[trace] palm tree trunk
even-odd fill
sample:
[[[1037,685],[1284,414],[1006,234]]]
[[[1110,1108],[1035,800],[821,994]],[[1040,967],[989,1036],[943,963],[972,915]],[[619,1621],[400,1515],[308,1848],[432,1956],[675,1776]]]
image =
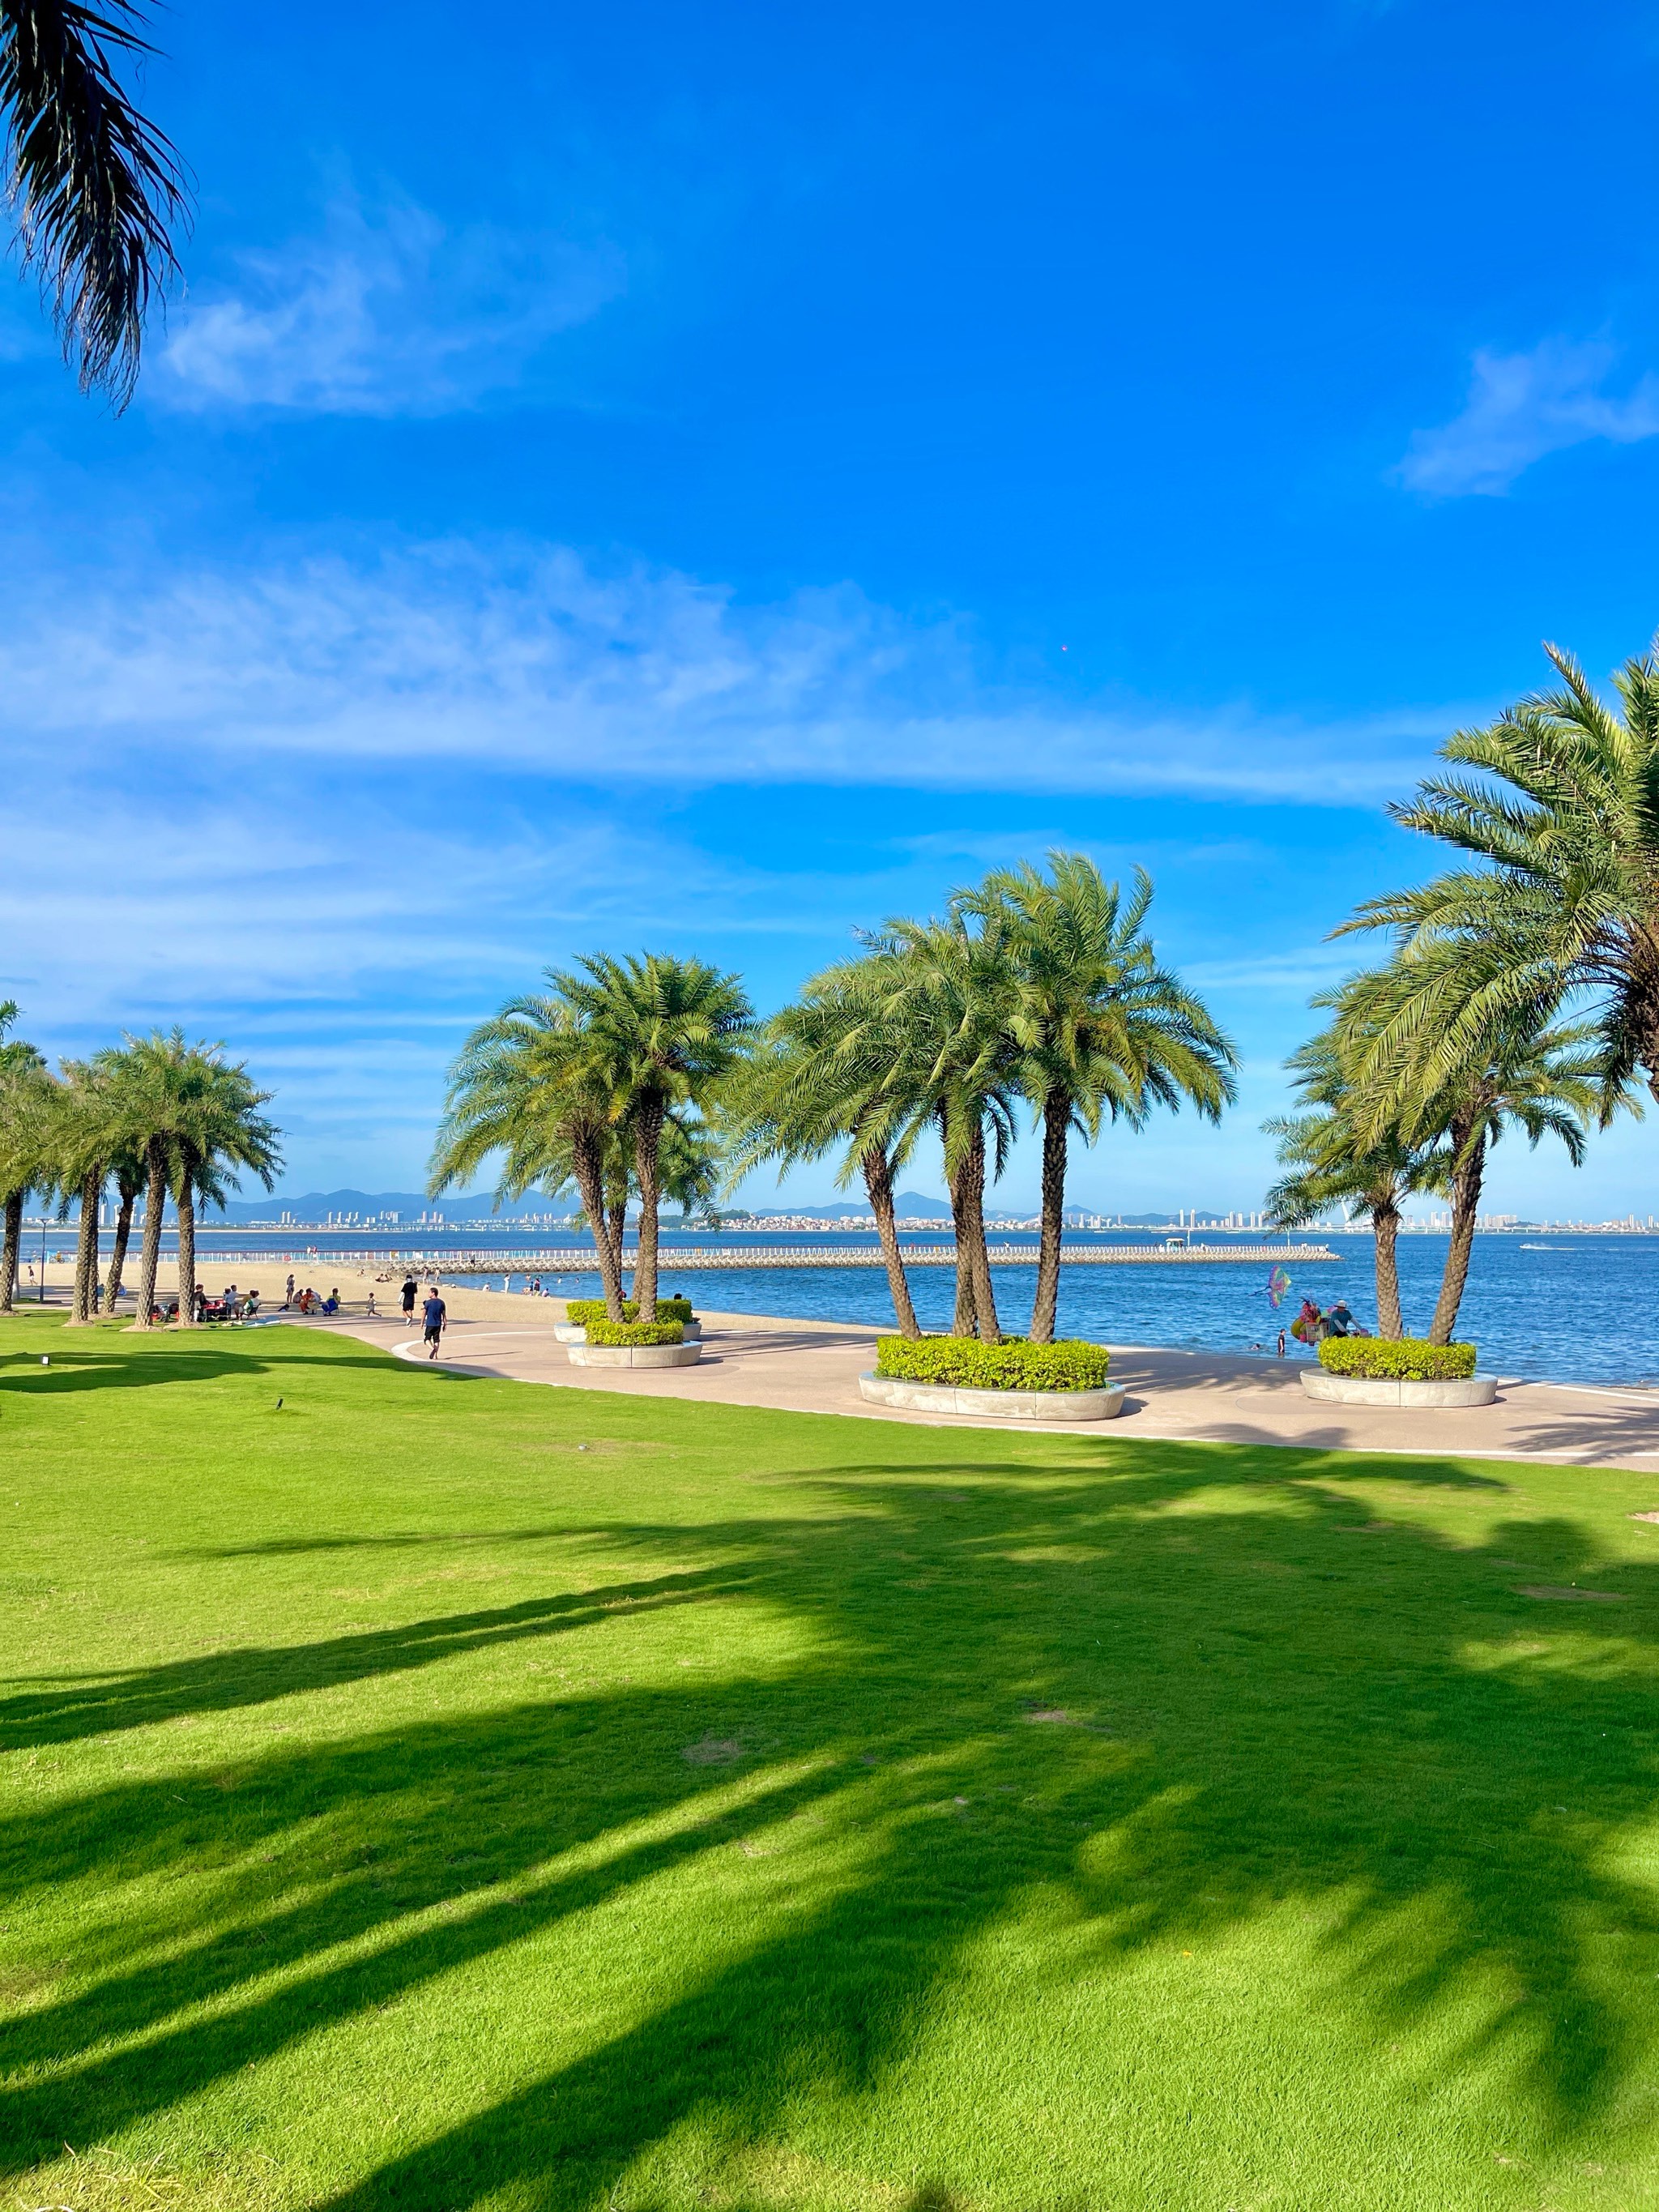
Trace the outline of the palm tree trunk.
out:
[[[962,1314],[962,1285],[965,1273],[969,1291],[973,1326],[969,1331],[957,1328],[957,1334],[976,1334],[983,1340],[994,1343],[1002,1341],[990,1273],[983,1218],[983,1198],[986,1163],[983,1120],[976,1114],[951,1187],[957,1242],[958,1316]]]
[[[70,1326],[89,1325],[93,1318],[98,1261],[98,1215],[103,1181],[102,1168],[91,1169],[82,1180],[79,1196],[80,1213]]]
[[[1397,1241],[1400,1217],[1398,1209],[1392,1200],[1379,1200],[1370,1207],[1375,1238],[1376,1299],[1379,1336],[1396,1341],[1404,1334],[1400,1300],[1397,1256]]]
[[[609,1242],[617,1274],[620,1297],[626,1296],[623,1283],[627,1201],[626,1195],[606,1206],[605,1217],[605,1233]]]
[[[921,1333],[916,1319],[897,1235],[890,1168],[886,1152],[880,1144],[872,1144],[863,1150],[860,1163],[880,1242],[891,1297],[901,1334],[916,1340]]]
[[[963,1222],[964,1194],[960,1170],[951,1163],[952,1128],[948,1109],[941,1106],[939,1115],[939,1131],[946,1162],[945,1176],[952,1219],[952,1230],[956,1253],[954,1309],[951,1334],[969,1339],[977,1334],[977,1319],[969,1239]]]
[[[1455,1171],[1453,1182],[1452,1231],[1440,1290],[1427,1340],[1436,1346],[1451,1342],[1468,1277],[1484,1171],[1484,1138],[1470,1152],[1465,1164]]]
[[[635,1131],[635,1172],[640,1201],[639,1247],[633,1290],[641,1322],[654,1322],[658,1285],[658,1241],[660,1188],[660,1145],[666,1103],[659,1095],[650,1095],[641,1103]]]
[[[195,1267],[195,1192],[187,1170],[181,1176],[176,1200],[178,1249],[179,1306],[178,1326],[184,1329],[196,1326],[195,1315],[196,1271]]]
[[[121,1289],[125,1258],[129,1244],[137,1192],[123,1187],[107,1280],[106,1311],[112,1313]]]
[[[618,1253],[611,1238],[605,1201],[602,1139],[582,1132],[572,1139],[573,1166],[582,1205],[592,1231],[601,1276],[607,1316],[619,1322],[623,1318],[623,1298]]]
[[[11,1313],[18,1271],[25,1193],[21,1188],[6,1194],[3,1205],[3,1242],[0,1243],[0,1312]]]
[[[141,1244],[141,1275],[135,1327],[149,1330],[155,1305],[160,1244],[166,1200],[165,1163],[159,1144],[152,1144],[148,1149],[145,1219]]]
[[[1041,1223],[1036,1285],[1030,1331],[1032,1342],[1052,1343],[1056,1320],[1071,1101],[1052,1091],[1044,1102],[1041,1200]]]

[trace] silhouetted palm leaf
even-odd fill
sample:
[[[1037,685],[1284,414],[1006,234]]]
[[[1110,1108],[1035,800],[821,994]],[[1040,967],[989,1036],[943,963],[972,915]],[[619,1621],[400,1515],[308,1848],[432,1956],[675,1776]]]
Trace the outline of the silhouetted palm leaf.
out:
[[[115,61],[143,57],[154,50],[139,29],[143,19],[128,0],[104,0],[94,9],[74,0],[0,0],[0,104],[7,112],[8,180],[26,266],[38,269],[65,353],[83,389],[106,388],[119,411],[131,399],[139,366],[145,318],[153,297],[178,270],[171,233],[187,225],[189,210],[185,175],[170,141],[140,113],[115,74]]]

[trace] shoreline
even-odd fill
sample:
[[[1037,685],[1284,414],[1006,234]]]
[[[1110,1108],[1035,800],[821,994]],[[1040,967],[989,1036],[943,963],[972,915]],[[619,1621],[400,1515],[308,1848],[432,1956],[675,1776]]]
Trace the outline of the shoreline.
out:
[[[198,1279],[214,1297],[233,1280],[240,1291],[260,1292],[262,1326],[279,1318],[309,1326],[325,1318],[281,1312],[286,1275],[294,1273],[298,1288],[312,1287],[323,1297],[337,1286],[347,1306],[358,1305],[372,1289],[379,1310],[371,1317],[349,1311],[338,1316],[338,1324],[404,1325],[398,1301],[400,1281],[380,1281],[379,1272],[366,1267],[319,1271],[313,1278],[287,1264],[246,1263],[210,1268],[198,1254]],[[453,1321],[501,1322],[512,1316],[515,1333],[550,1332],[565,1318],[566,1297],[480,1287],[447,1278],[441,1267],[414,1270],[421,1286],[437,1279]],[[738,1334],[748,1331],[842,1339],[891,1334],[892,1325],[847,1317],[765,1314],[743,1310],[699,1307],[699,1319],[714,1329]],[[1186,1362],[1222,1370],[1238,1366],[1267,1374],[1292,1374],[1314,1361],[1299,1345],[1281,1358],[1273,1352],[1163,1344],[1127,1337],[1108,1340],[1113,1355]],[[1505,1389],[1539,1389],[1659,1407],[1659,1383],[1638,1380],[1596,1382],[1503,1370],[1496,1377]],[[12,1317],[24,1318],[31,1310],[61,1313],[72,1292],[74,1267],[70,1258],[60,1267],[49,1267],[44,1308],[19,1285]],[[177,1265],[164,1256],[157,1273],[158,1294],[172,1298],[177,1292]],[[116,1316],[132,1312],[129,1286]]]

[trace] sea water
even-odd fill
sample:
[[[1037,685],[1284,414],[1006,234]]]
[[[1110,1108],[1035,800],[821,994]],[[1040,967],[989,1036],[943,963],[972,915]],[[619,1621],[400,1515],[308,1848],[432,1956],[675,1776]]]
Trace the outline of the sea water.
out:
[[[1659,1237],[1541,1233],[1479,1236],[1455,1334],[1479,1346],[1483,1370],[1505,1375],[1580,1382],[1659,1384]],[[1186,1261],[1061,1268],[1058,1333],[1097,1341],[1269,1356],[1306,1295],[1325,1308],[1344,1297],[1363,1326],[1375,1328],[1374,1249],[1369,1237],[1342,1236],[1332,1239],[1333,1261],[1287,1263],[1291,1285],[1278,1310],[1269,1302],[1267,1263]],[[759,1250],[754,1268],[700,1270],[664,1249],[660,1290],[690,1295],[698,1309],[890,1327],[895,1320],[884,1273],[873,1255],[870,1267],[768,1268]],[[1399,1239],[1401,1298],[1407,1333],[1426,1334],[1447,1254],[1446,1237],[1419,1233]],[[910,1270],[911,1295],[924,1329],[948,1330],[955,1303],[952,1270],[932,1267]],[[1035,1289],[1035,1267],[1018,1265],[994,1269],[1000,1322],[1012,1334],[1028,1326]],[[596,1273],[541,1277],[545,1291],[562,1297],[599,1295]],[[453,1277],[524,1289],[527,1275],[462,1277],[459,1254]],[[1310,1356],[1289,1339],[1288,1357]],[[1218,1232],[1201,1232],[1209,1243],[1226,1242]]]

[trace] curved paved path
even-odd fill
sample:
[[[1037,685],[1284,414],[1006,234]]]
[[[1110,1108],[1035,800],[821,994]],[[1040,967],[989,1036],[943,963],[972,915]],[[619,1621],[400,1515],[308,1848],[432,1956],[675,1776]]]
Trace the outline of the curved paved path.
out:
[[[705,1355],[695,1367],[659,1370],[593,1370],[572,1366],[550,1326],[562,1312],[558,1302],[447,1291],[453,1315],[439,1363],[455,1370],[550,1385],[952,1427],[1031,1430],[1085,1438],[1188,1440],[1617,1466],[1654,1470],[1659,1505],[1659,1392],[1509,1382],[1492,1407],[1443,1412],[1335,1407],[1310,1401],[1301,1392],[1296,1361],[1199,1354],[1129,1346],[1113,1348],[1112,1375],[1128,1389],[1122,1416],[1112,1423],[1036,1425],[894,1412],[866,1405],[858,1395],[858,1374],[873,1364],[877,1331],[854,1326],[725,1314],[704,1315]],[[414,1361],[425,1358],[424,1348],[398,1317],[305,1324],[340,1329]]]

